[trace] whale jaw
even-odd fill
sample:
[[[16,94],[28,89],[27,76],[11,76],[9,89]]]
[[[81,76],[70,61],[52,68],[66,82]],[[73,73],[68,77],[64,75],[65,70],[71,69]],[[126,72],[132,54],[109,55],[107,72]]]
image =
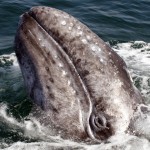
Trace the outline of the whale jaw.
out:
[[[53,8],[45,7],[33,7],[30,11],[22,15],[20,23],[15,40],[15,50],[29,95],[31,98],[39,108],[33,112],[40,122],[47,126],[49,125],[55,130],[56,134],[60,134],[64,137],[67,137],[75,139],[85,139],[89,137],[93,139],[103,140],[108,138],[112,135],[119,131],[123,132],[127,129],[133,114],[136,104],[141,102],[141,98],[134,89],[134,86],[131,81],[124,62],[117,54],[96,35],[84,25],[74,18],[66,13]]]
[[[87,138],[87,131],[91,137],[94,138],[91,129],[89,125],[89,119],[92,109],[92,107],[89,94],[80,77],[75,67],[67,54],[63,50],[61,46],[27,13],[25,13],[22,17],[21,23],[19,27],[15,42],[16,52],[17,57],[19,62],[24,79],[29,95],[36,105],[43,110],[35,109],[34,115],[39,118],[40,122],[44,123],[46,125],[51,124],[51,126],[55,126],[56,130],[61,131],[66,128],[66,130],[63,134],[69,132],[70,136],[78,134],[75,138],[84,139],[82,138]]]

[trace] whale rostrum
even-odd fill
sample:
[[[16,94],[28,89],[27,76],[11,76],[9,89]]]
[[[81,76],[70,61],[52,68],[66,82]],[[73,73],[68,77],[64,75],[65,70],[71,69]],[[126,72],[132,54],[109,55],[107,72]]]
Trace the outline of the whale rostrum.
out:
[[[133,84],[133,83],[127,70],[127,66],[121,57],[117,54],[102,40],[86,26],[72,16],[62,11],[48,7],[39,6],[32,8],[21,16],[15,40],[15,50],[29,95],[35,104],[38,111],[36,109],[32,112],[38,119],[41,123],[54,129],[56,134],[66,138],[70,138],[77,140],[90,138],[94,140],[104,140],[117,133],[126,132],[138,104],[143,102],[140,94]]]

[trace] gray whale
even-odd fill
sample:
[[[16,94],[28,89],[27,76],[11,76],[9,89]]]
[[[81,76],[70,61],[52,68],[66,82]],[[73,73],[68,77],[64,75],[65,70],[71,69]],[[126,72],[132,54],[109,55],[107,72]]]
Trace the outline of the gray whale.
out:
[[[19,25],[15,39],[15,50],[21,69],[27,90],[31,98],[36,105],[33,110],[32,115],[38,118],[41,123],[53,129],[55,135],[60,135],[65,138],[70,138],[74,140],[85,140],[89,138],[93,140],[104,140],[117,133],[126,132],[133,117],[134,112],[138,104],[142,103],[142,98],[135,86],[134,86],[129,74],[125,63],[121,57],[117,54],[101,39],[86,26],[72,16],[62,11],[53,8],[40,6],[38,7],[34,7],[20,17]]]

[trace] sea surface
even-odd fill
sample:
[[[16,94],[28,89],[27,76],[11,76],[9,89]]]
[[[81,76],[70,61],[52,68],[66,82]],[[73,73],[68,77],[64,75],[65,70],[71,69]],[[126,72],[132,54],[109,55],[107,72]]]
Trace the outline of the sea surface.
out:
[[[89,145],[82,143],[77,143],[70,140],[66,140],[62,139],[58,136],[56,137],[46,133],[44,127],[36,120],[28,120],[24,118],[29,114],[32,107],[32,104],[27,96],[22,77],[13,48],[14,39],[20,15],[30,9],[31,7],[41,5],[53,7],[67,12],[77,18],[97,34],[119,54],[126,62],[134,82],[137,87],[141,92],[145,102],[150,111],[150,98],[150,0],[115,0],[111,1],[107,0],[0,0],[0,149],[11,150],[39,150],[62,149],[69,149],[108,150],[150,150],[150,114],[141,114],[144,120],[137,122],[142,133],[138,136],[125,134],[123,135],[116,135],[110,138],[108,142],[95,145]]]

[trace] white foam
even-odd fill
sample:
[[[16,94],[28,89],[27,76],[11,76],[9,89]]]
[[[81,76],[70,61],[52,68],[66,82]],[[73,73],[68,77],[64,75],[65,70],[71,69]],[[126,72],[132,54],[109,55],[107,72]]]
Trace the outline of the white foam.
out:
[[[0,106],[0,120],[2,121],[3,120],[8,124],[15,124],[17,126],[21,127],[22,125],[17,122],[16,119],[10,116],[8,116],[7,111],[7,105],[1,103]]]
[[[2,65],[6,65],[6,63],[12,63],[9,65],[12,65],[18,67],[18,64],[17,59],[15,53],[10,53],[12,54],[8,54],[0,55],[0,63],[1,61]]]
[[[142,136],[148,139],[149,141],[150,139],[150,104],[146,106],[147,105],[141,104],[138,106],[138,108],[135,114],[134,115],[136,119],[133,121],[132,125],[135,130],[134,131],[135,134],[138,135]]]
[[[45,139],[47,141],[58,141],[58,137],[53,136],[52,138],[51,133],[50,135],[51,131],[47,129],[38,122],[39,121],[34,118],[31,118],[27,120],[18,121],[12,116],[7,113],[7,105],[5,104],[0,103],[0,122],[3,122],[2,126],[3,125],[5,125],[5,132],[9,132],[11,131],[16,132],[20,131],[19,132],[18,134],[22,137],[21,138],[25,137],[23,138],[37,139],[41,139],[41,140]],[[0,126],[1,128],[1,123]]]
[[[112,47],[125,61],[129,69],[129,71],[131,75],[134,79],[134,83],[135,82],[139,84],[138,88],[141,92],[147,102],[150,103],[150,67],[150,43],[148,43],[141,41],[134,41],[136,42],[119,43]]]
[[[27,143],[21,142],[17,142],[10,147],[5,149],[6,150],[34,150],[32,149],[37,150],[49,150],[54,149],[52,150],[63,149],[67,149],[74,150],[72,149],[80,150],[82,149],[83,150],[87,149],[86,146],[80,145],[76,143],[69,142],[67,143],[57,143],[41,142]]]
[[[11,146],[5,149],[6,150],[27,150],[31,149],[38,150],[45,149],[43,150],[56,149],[65,149],[88,150],[123,150],[121,149],[128,150],[148,150],[150,147],[150,142],[147,140],[143,138],[141,138],[141,139],[134,136],[126,135],[119,135],[112,137],[107,144],[105,143],[98,144],[94,145],[87,145],[80,143],[78,143],[70,141],[65,140],[60,142],[43,142],[45,141],[31,143],[17,142],[15,143]]]
[[[130,69],[134,70],[134,72],[138,72],[141,75],[145,74],[146,75],[150,75],[150,71],[149,73],[150,67],[150,43],[146,43],[142,41],[134,41],[136,42],[120,43],[112,47],[126,62],[127,64]],[[137,46],[140,45],[142,46]]]

